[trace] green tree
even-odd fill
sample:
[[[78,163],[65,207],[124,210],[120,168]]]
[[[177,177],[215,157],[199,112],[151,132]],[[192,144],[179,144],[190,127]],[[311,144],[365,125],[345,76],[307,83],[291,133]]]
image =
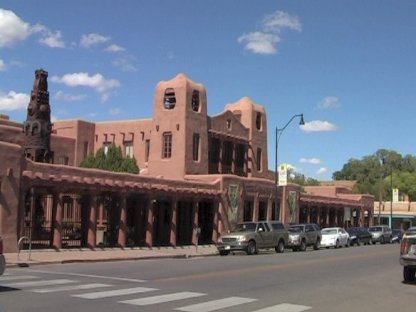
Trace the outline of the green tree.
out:
[[[111,171],[120,172],[124,172],[136,174],[140,171],[139,170],[135,157],[123,157],[122,152],[120,147],[116,147],[113,143],[105,154],[104,148],[100,148],[95,155],[92,154],[87,156],[80,164],[81,167],[90,168],[96,168]]]
[[[366,193],[374,195],[377,200],[391,199],[391,186],[400,190],[400,193],[408,195],[410,199],[416,199],[416,157],[409,155],[403,156],[395,151],[387,149],[381,149],[371,155],[365,156],[361,159],[351,159],[345,164],[341,170],[333,173],[333,180],[352,180],[357,181],[354,191],[361,193]]]

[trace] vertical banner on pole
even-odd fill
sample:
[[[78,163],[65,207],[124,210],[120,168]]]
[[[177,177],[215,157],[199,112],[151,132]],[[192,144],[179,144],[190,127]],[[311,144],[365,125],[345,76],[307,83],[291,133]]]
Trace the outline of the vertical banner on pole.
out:
[[[399,200],[399,189],[395,188],[392,189],[393,195],[393,202],[398,202]]]
[[[287,164],[282,164],[277,168],[279,169],[278,172],[279,176],[278,183],[279,186],[286,186],[287,184],[287,174],[288,176],[287,167],[288,167]]]

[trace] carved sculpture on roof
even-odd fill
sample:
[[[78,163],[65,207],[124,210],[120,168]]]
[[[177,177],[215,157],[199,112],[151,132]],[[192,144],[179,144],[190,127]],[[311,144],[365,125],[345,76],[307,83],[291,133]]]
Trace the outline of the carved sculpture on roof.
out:
[[[35,70],[35,78],[29,104],[27,110],[27,118],[23,125],[23,131],[25,134],[24,152],[26,157],[38,162],[51,162],[52,154],[50,150],[50,138],[52,126],[50,119],[50,113],[49,96],[47,80],[48,73],[42,69]]]

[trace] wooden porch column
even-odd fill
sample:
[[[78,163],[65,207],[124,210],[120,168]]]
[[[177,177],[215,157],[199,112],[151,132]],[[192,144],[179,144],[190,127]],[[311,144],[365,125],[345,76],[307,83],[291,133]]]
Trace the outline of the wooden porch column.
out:
[[[175,247],[177,243],[177,218],[178,202],[177,198],[173,198],[172,207],[171,205],[172,212],[171,216],[170,229],[170,245]]]
[[[119,222],[118,241],[118,245],[123,248],[126,247],[126,242],[127,226],[126,222],[127,218],[127,194],[124,192],[121,193],[120,206],[120,217]]]
[[[267,204],[267,207],[266,220],[270,221],[271,219],[272,221],[272,215],[273,201],[273,197],[271,196],[269,196]]]
[[[145,242],[146,246],[151,247],[153,246],[153,218],[154,212],[153,214],[154,204],[155,206],[154,200],[150,199],[149,198],[147,209],[146,207],[147,213],[146,232],[145,238]]]
[[[53,197],[53,242],[52,244],[53,248],[60,249],[62,248],[62,224],[63,210],[62,199],[61,194],[54,194]]]
[[[258,221],[259,209],[259,193],[256,193],[254,197],[253,206],[253,211],[252,220],[253,222],[257,222]]]
[[[312,222],[309,220],[311,220],[311,216],[312,206],[307,206],[306,211],[307,212],[306,219],[307,219],[306,222],[308,223]]]
[[[335,206],[334,210],[335,208],[335,219],[334,220],[335,226],[338,226],[338,216],[339,212],[337,208]]]
[[[321,208],[319,205],[317,208],[317,220],[316,222],[319,226],[321,223]]]
[[[218,199],[215,199],[213,203],[214,207],[213,206],[214,212],[213,223],[212,242],[216,243],[217,241],[220,227],[219,220],[219,213],[220,203]]]
[[[327,207],[326,210],[326,219],[325,223],[326,222],[325,226],[327,227],[331,225],[329,225],[330,217],[330,207]]]
[[[88,216],[87,239],[87,247],[94,249],[96,245],[96,240],[97,218],[97,196],[93,195],[91,195],[89,199],[88,212]]]
[[[195,202],[195,200],[192,204],[192,243],[193,245],[197,245],[198,243],[198,236],[196,230],[198,227],[198,214],[199,202]]]

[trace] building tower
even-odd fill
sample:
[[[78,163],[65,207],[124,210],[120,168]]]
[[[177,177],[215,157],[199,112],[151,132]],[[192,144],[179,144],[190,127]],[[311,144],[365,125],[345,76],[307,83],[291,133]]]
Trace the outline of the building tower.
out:
[[[159,82],[155,89],[153,121],[152,122],[150,155],[149,156],[149,174],[163,176],[167,178],[182,178],[187,174],[208,174],[208,139],[207,116],[207,105],[206,92],[203,85],[192,81],[183,74],[179,74],[169,81],[163,81]]]
[[[48,73],[42,69],[35,70],[35,78],[29,104],[27,110],[27,118],[23,125],[23,131],[25,135],[24,152],[26,157],[37,162],[52,162],[52,154],[50,150],[50,138],[52,126],[50,120],[50,113],[49,96],[47,80]]]

